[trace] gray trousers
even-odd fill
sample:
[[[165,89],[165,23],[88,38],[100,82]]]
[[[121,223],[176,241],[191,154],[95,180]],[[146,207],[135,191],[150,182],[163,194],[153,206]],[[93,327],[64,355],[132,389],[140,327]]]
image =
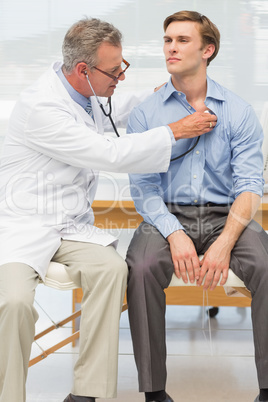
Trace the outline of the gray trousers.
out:
[[[174,271],[168,241],[153,227],[143,221],[135,232],[127,253],[127,263],[129,267],[129,277],[127,294],[128,300],[128,309],[135,359],[137,365],[140,391],[149,392],[165,389],[167,376],[166,368],[165,314],[166,306],[164,289],[168,287]],[[253,220],[242,234],[236,244],[231,255],[230,267],[239,278],[243,280],[246,286],[252,292],[252,317],[256,365],[259,384],[260,388],[268,388],[268,248],[268,236],[262,228]],[[198,254],[203,254],[220,234],[224,226],[228,214],[229,208],[225,206],[170,206],[170,211],[176,215],[185,228],[187,233],[193,241]]]
[[[116,397],[117,381],[118,352],[119,322],[123,299],[125,293],[127,278],[127,265],[112,246],[104,247],[96,244],[67,241],[64,241],[52,260],[66,264],[68,273],[74,282],[83,289],[82,310],[80,329],[80,341],[79,356],[74,369],[74,383],[72,391],[73,395],[89,396],[105,398]],[[33,305],[35,289],[39,282],[38,276],[34,270],[27,265],[16,262],[0,266],[0,337],[1,341],[0,354],[0,402],[26,402],[25,385],[32,342],[34,337],[35,325],[38,315]]]

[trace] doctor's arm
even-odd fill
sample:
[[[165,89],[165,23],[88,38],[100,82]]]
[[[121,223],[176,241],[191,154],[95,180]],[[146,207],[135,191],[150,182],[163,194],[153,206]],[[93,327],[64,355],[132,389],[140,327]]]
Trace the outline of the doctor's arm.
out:
[[[206,133],[212,131],[217,122],[217,117],[208,113],[195,112],[178,121],[172,122],[168,125],[176,141],[177,140],[187,138],[193,138]],[[126,127],[131,111],[148,97],[153,92],[149,90],[138,93],[131,93],[112,96],[112,116],[117,127],[124,128]],[[111,131],[112,128],[108,118],[103,116],[103,122],[106,131]],[[139,131],[130,131],[134,133]]]

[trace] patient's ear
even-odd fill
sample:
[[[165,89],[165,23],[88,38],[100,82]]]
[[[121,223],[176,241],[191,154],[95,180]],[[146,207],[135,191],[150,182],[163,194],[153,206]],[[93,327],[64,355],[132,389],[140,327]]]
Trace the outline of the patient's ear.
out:
[[[208,59],[212,56],[215,51],[215,45],[213,44],[209,44],[204,47],[203,57],[204,59]]]

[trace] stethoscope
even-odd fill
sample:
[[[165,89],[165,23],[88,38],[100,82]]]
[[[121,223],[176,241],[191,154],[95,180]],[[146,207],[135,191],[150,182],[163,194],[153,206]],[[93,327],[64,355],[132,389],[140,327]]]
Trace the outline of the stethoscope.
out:
[[[192,147],[188,150],[182,154],[176,157],[171,159],[171,162],[181,158],[191,152],[197,145],[200,139],[200,136],[198,136],[196,141]],[[204,112],[206,113],[215,114],[209,109]]]
[[[108,99],[107,104],[109,105],[109,109],[108,114],[105,110],[104,107],[97,96],[90,82],[87,72],[85,70],[85,75],[92,91],[104,115],[109,118],[115,133],[118,136],[116,137],[120,137],[120,136],[117,130],[114,122],[111,116],[112,111],[111,98],[110,96]],[[171,159],[171,163],[172,162],[179,159],[183,157],[192,151],[197,145],[200,139],[200,136],[198,136],[196,141],[192,147],[188,150],[182,154],[176,157]]]
[[[121,137],[120,136],[118,132],[114,122],[111,115],[112,112],[111,97],[108,98],[107,104],[109,105],[109,109],[108,114],[105,110],[104,107],[97,96],[90,82],[87,72],[85,70],[85,75],[92,91],[104,115],[109,118],[112,125],[114,131],[117,136],[117,137]]]
[[[197,145],[200,139],[200,136],[198,136],[196,141],[192,147],[188,150],[182,154],[178,156],[171,159],[170,161],[172,162],[179,159],[183,157],[192,151]]]

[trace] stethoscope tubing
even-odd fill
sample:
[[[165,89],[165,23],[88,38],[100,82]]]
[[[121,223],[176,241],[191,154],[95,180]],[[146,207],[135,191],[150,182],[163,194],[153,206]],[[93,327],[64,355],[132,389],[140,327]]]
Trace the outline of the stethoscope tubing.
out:
[[[200,139],[200,136],[198,136],[196,141],[192,147],[188,150],[182,154],[178,156],[171,159],[171,163],[172,162],[181,158],[191,152],[197,145]]]
[[[108,99],[109,108],[109,112],[107,113],[104,108],[102,104],[99,102],[98,102],[101,109],[104,115],[109,118],[112,125],[114,131],[117,136],[117,137],[121,137],[120,136],[118,132],[114,122],[111,115],[112,111],[111,98],[110,96]]]
[[[111,97],[108,98],[109,110],[109,112],[107,113],[104,108],[104,107],[97,96],[92,86],[88,76],[87,72],[85,72],[86,78],[93,93],[104,115],[109,118],[110,121],[112,125],[114,131],[117,136],[117,137],[121,137],[120,136],[117,130],[114,122],[111,116],[112,111],[111,98]]]
[[[105,110],[104,107],[98,98],[92,86],[88,77],[87,73],[85,73],[87,80],[94,95],[104,115],[109,118],[110,121],[112,125],[114,131],[118,138],[119,137],[120,137],[114,122],[111,115],[112,113],[111,97],[108,98],[108,102],[109,108],[108,114]],[[176,157],[171,159],[171,163],[172,162],[181,158],[191,152],[197,145],[199,141],[200,137],[199,135],[194,145],[187,151],[180,155]]]

